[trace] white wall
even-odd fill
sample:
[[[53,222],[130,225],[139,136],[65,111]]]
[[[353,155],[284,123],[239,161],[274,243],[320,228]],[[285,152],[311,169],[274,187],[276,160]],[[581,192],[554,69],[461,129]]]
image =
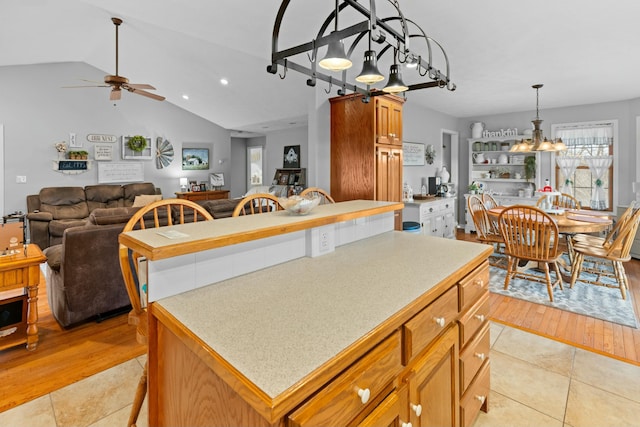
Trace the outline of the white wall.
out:
[[[84,149],[93,155],[93,144],[86,140],[86,134],[132,135],[141,134],[152,138],[161,137],[170,141],[174,146],[175,158],[168,168],[156,169],[154,160],[144,160],[144,179],[160,187],[166,198],[179,190],[179,177],[186,176],[190,179],[208,182],[208,172],[221,172],[228,174],[230,170],[230,132],[167,102],[160,102],[126,92],[116,106],[108,99],[109,88],[66,89],[61,86],[84,84],[79,79],[100,80],[105,73],[83,63],[57,63],[53,64],[0,67],[0,121],[4,126],[4,152],[5,166],[3,171],[5,203],[3,213],[26,209],[26,194],[37,194],[42,187],[55,186],[83,186],[97,183],[97,166],[84,174],[66,175],[52,170],[52,160],[58,157],[53,144],[60,141],[69,142],[69,133],[74,132],[78,141],[83,141]],[[181,166],[181,150],[183,145],[209,147],[211,169],[207,171],[183,172]],[[121,149],[120,142],[114,144],[114,162],[121,161]],[[16,175],[27,176],[27,184],[16,184]]]

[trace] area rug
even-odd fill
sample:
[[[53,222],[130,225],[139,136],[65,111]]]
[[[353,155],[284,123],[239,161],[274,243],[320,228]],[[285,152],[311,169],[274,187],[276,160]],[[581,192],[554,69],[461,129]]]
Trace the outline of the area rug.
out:
[[[503,290],[506,272],[501,268],[490,266],[490,291],[495,293],[544,305],[579,314],[585,315],[634,328],[638,328],[630,293],[627,290],[627,299],[623,300],[619,289],[598,286],[582,282],[578,279],[573,288],[569,288],[569,283],[563,282],[564,290],[554,287],[554,303],[549,300],[546,284],[519,278],[512,279],[507,290]],[[525,272],[533,274],[544,278],[544,272],[534,269],[530,269]],[[556,277],[552,272],[552,278]]]

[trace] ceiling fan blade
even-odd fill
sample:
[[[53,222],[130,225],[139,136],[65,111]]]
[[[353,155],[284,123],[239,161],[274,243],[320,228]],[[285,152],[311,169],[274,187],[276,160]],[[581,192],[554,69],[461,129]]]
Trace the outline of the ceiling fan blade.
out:
[[[140,89],[155,90],[156,88],[151,85],[147,84],[134,84],[128,83],[127,86],[136,89]]]
[[[111,90],[110,95],[110,100],[113,101],[120,100],[121,98],[121,91],[119,88],[115,88],[115,87]]]
[[[100,87],[111,87],[108,85],[79,85],[77,86],[62,86],[62,88],[83,88]]]
[[[100,85],[103,85],[104,83],[104,81],[97,81],[85,79],[78,79],[85,82],[92,83]]]
[[[144,90],[143,90],[130,87],[126,89],[130,92],[141,95],[151,98],[155,100],[161,101],[165,100],[165,97],[148,92]]]

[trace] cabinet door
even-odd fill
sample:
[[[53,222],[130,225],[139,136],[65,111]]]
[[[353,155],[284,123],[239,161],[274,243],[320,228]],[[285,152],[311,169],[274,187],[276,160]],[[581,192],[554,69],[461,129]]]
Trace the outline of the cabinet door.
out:
[[[445,229],[445,225],[444,216],[440,214],[435,216],[432,222],[434,227],[433,234],[435,236],[440,237],[444,237]]]
[[[458,426],[459,391],[458,338],[458,327],[454,325],[435,341],[427,352],[414,363],[407,379],[409,387],[409,398],[410,422],[414,427],[423,426]]]
[[[402,104],[382,97],[375,97],[376,107],[376,142],[380,144],[402,145]]]
[[[455,216],[453,212],[447,212],[444,217],[444,227],[443,236],[447,238],[454,238],[455,236],[455,228],[456,224],[455,220]]]
[[[376,187],[375,200],[386,201],[401,201],[402,195],[402,150],[383,146],[376,147]]]

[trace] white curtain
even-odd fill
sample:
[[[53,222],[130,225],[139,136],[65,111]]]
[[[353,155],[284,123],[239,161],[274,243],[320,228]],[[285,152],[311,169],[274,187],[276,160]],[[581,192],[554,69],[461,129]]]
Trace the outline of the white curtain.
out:
[[[590,204],[590,208],[597,210],[604,210],[608,208],[608,197],[605,196],[604,190],[602,187],[602,182],[601,178],[611,165],[612,161],[612,156],[602,156],[600,157],[587,157],[585,160],[591,171],[595,180],[595,186],[592,193],[592,198]]]
[[[556,162],[564,178],[564,180],[560,188],[561,193],[569,194],[573,196],[574,194],[571,178],[574,173],[580,162],[580,157],[562,156],[556,156]]]

